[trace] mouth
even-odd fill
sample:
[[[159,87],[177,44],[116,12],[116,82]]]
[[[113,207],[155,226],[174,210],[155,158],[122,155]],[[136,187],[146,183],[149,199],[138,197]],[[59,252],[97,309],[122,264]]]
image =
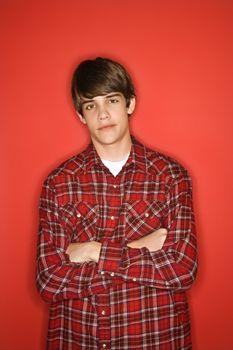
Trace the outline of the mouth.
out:
[[[97,129],[101,131],[102,130],[106,130],[111,128],[115,126],[116,125],[111,124],[113,125],[106,125],[102,126],[99,128]]]

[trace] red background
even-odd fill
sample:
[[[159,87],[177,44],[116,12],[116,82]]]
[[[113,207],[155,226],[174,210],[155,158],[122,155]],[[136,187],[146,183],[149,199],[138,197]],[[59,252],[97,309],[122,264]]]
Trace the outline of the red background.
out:
[[[42,182],[48,173],[62,161],[83,149],[89,139],[85,129],[76,118],[70,95],[70,80],[74,67],[82,59],[99,55],[111,57],[125,64],[134,78],[138,97],[137,109],[132,118],[133,133],[148,145],[174,157],[187,167],[193,179],[200,263],[198,278],[190,294],[194,350],[233,350],[232,259],[232,181],[233,43],[233,0],[206,1],[144,0],[92,1],[70,0],[30,1],[0,0],[1,46],[1,150],[3,157],[1,173],[1,230],[0,347],[4,350],[44,350],[47,322],[47,307],[41,300],[34,285],[35,258],[37,231],[37,205]]]

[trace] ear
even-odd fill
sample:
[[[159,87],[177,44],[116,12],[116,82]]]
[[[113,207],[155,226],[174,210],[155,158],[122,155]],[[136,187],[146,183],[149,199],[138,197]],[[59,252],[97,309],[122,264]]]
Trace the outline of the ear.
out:
[[[133,98],[131,98],[129,106],[127,109],[128,114],[132,114],[135,108],[136,102],[136,100],[134,96]]]
[[[86,120],[85,119],[77,110],[76,112],[80,120],[83,124],[86,124]]]

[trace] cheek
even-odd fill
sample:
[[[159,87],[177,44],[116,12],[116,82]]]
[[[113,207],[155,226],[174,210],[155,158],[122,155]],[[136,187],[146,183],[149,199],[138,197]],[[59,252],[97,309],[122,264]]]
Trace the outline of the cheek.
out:
[[[95,128],[92,122],[90,125],[90,123],[88,124],[86,124],[89,131],[91,132],[95,130]]]
[[[86,129],[87,128],[90,133],[92,132],[93,129],[94,131],[94,127],[93,123],[87,120],[85,122]]]
[[[95,121],[96,119],[94,115],[89,115],[87,116],[88,115],[84,116],[85,121],[86,125],[88,128],[89,129],[93,129],[94,125],[95,125]]]
[[[115,109],[114,114],[117,117],[121,120],[124,121],[122,120],[126,121],[128,120],[128,116],[127,109],[125,107],[121,106],[119,106],[119,107]]]
[[[124,113],[122,116],[122,125],[124,125],[124,127],[128,127],[129,121],[129,119],[128,114]]]

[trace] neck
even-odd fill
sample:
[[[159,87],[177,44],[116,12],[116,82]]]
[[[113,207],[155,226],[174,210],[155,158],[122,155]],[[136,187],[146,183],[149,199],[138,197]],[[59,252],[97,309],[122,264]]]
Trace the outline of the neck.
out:
[[[92,141],[97,152],[100,158],[105,160],[114,161],[119,161],[125,158],[130,152],[132,143],[131,140],[130,134],[126,137],[118,142],[116,142],[108,144],[102,144],[98,143],[93,140]]]

